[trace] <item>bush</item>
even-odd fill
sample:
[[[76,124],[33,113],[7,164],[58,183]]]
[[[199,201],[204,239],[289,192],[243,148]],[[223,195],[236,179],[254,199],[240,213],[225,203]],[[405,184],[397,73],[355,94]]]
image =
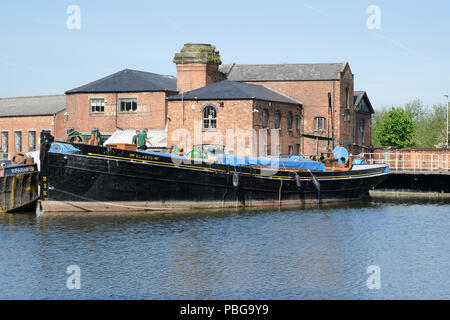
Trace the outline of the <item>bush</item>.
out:
[[[375,129],[376,136],[381,146],[386,147],[393,146],[399,148],[404,148],[414,146],[414,142],[415,124],[412,118],[412,115],[410,111],[406,111],[402,108],[393,108],[381,118]]]
[[[373,117],[372,142],[374,146],[391,147],[396,147],[401,148],[414,146],[421,148],[432,148],[445,146],[446,140],[445,134],[447,117],[446,112],[446,106],[442,104],[436,104],[431,107],[425,107],[419,98],[408,103],[404,107],[392,108],[383,107],[381,110],[376,111]],[[411,138],[411,129],[413,133]]]

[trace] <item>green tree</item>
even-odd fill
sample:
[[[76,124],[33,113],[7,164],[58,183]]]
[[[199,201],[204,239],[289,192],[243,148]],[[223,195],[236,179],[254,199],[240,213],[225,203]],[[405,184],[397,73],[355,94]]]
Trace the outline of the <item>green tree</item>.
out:
[[[418,121],[424,113],[424,107],[422,101],[419,99],[415,99],[405,104],[404,109],[408,114],[408,112],[411,114],[413,121]]]
[[[381,146],[385,147],[394,146],[400,148],[404,148],[414,146],[415,123],[413,122],[411,111],[406,111],[402,108],[396,108],[392,107],[392,109],[382,116],[383,117],[376,122],[378,122],[374,129],[377,140]]]
[[[416,147],[427,148],[434,148],[438,146],[443,146],[446,142],[445,134],[446,128],[446,109],[445,105],[441,104],[436,104],[438,105],[433,105],[432,109],[426,110],[428,111],[422,113],[416,120],[416,131],[414,139]]]
[[[446,144],[446,139],[445,135],[447,114],[446,113],[446,106],[443,104],[436,104],[431,107],[423,105],[422,101],[419,99],[415,99],[405,104],[404,107],[396,108],[405,110],[406,113],[410,113],[414,124],[415,131],[413,139],[414,143],[413,145],[420,148],[429,148],[444,147]],[[375,146],[383,146],[378,133],[384,121],[383,121],[390,111],[392,109],[385,106],[380,110],[376,110],[372,120],[372,144]]]
[[[381,124],[381,120],[386,116],[389,111],[389,107],[384,106],[379,110],[375,110],[375,112],[372,117],[372,145],[375,146],[381,146],[380,142],[376,133],[377,129],[380,125]]]

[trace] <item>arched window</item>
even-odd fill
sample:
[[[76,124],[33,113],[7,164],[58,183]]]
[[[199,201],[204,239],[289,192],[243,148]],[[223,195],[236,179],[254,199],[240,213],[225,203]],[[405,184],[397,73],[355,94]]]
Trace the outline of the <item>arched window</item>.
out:
[[[201,111],[203,115],[203,129],[206,130],[215,130],[217,127],[217,109],[215,106],[211,105],[205,105],[201,110]]]
[[[314,119],[314,131],[318,131],[323,130],[326,128],[326,119],[323,117],[318,117]]]
[[[276,111],[275,116],[275,129],[279,129],[280,127],[281,118],[281,114],[280,111]]]
[[[293,116],[292,112],[288,112],[287,117],[287,128],[288,130],[292,130],[293,120]]]
[[[269,113],[267,109],[266,108],[263,112],[263,122],[262,126],[263,128],[267,128],[268,126]]]

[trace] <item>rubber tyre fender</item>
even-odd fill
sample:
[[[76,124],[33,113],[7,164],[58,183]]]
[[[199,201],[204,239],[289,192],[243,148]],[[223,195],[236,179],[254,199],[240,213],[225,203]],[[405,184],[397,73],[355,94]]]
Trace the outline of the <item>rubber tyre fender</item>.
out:
[[[301,181],[299,176],[297,172],[295,172],[295,181],[297,188],[299,188],[300,190],[301,186]]]
[[[234,171],[232,178],[232,182],[234,187],[237,188],[239,187],[239,175],[235,172]]]

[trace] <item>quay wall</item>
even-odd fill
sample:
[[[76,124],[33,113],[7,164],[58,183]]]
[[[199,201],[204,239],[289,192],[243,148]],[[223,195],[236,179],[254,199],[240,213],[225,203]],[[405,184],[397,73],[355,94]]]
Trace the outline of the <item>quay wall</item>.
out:
[[[429,192],[450,193],[450,173],[435,174],[429,173],[398,173],[392,172],[386,180],[374,188],[377,190],[385,190],[410,191]]]

